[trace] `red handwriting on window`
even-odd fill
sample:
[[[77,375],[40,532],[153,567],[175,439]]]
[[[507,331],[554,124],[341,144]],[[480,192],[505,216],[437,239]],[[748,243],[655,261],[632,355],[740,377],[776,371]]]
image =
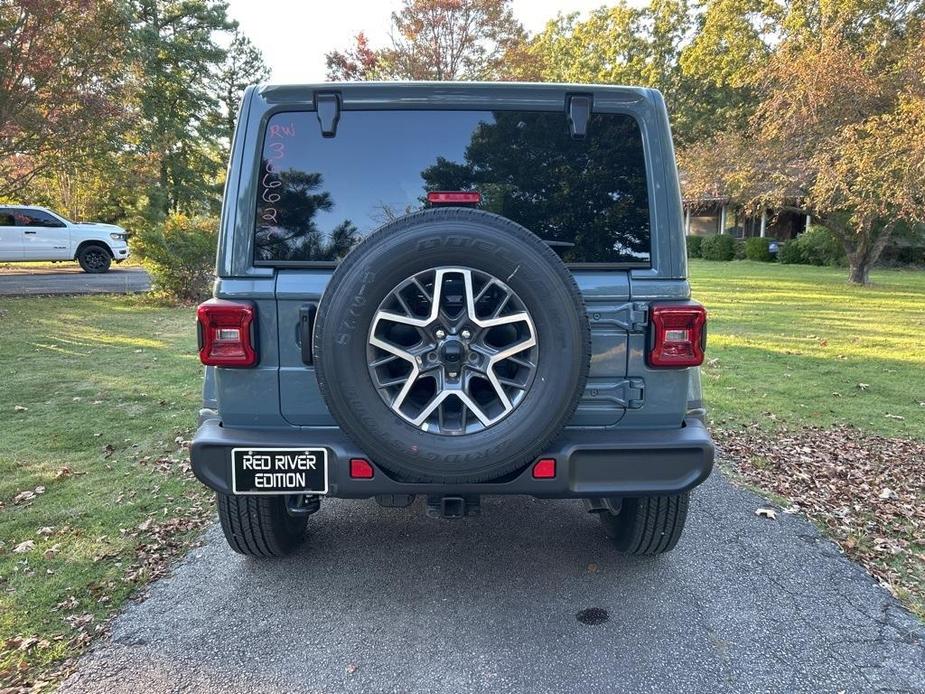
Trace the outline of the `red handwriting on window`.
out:
[[[264,152],[264,166],[260,183],[260,200],[264,203],[260,215],[261,220],[267,224],[278,224],[279,209],[274,205],[282,198],[279,193],[274,190],[282,186],[282,182],[276,174],[279,169],[277,164],[285,158],[286,152],[285,139],[295,135],[295,124],[291,123],[287,125],[273,124],[268,127]]]

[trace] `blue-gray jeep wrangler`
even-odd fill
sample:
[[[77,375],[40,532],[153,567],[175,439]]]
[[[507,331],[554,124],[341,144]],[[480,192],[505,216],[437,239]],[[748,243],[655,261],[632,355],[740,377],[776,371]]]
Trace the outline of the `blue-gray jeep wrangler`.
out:
[[[709,476],[714,448],[703,421],[699,374],[706,340],[706,312],[690,299],[678,179],[666,109],[661,95],[652,89],[548,84],[366,83],[251,87],[243,98],[224,195],[214,298],[198,307],[199,354],[206,367],[203,407],[191,454],[195,475],[217,493],[220,522],[231,548],[251,556],[288,554],[303,540],[307,521],[326,496],[375,500],[384,507],[405,507],[420,494],[433,517],[457,518],[479,513],[481,495],[526,494],[534,497],[583,499],[620,551],[641,554],[665,553],[677,543],[685,521],[690,490]]]

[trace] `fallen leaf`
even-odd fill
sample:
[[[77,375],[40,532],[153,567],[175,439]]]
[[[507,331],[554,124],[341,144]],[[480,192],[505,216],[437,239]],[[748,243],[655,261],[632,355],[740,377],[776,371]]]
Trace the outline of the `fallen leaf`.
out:
[[[773,520],[777,519],[776,511],[770,508],[762,507],[756,509],[755,516],[764,517]]]
[[[152,524],[152,519],[148,518],[136,527],[137,529],[143,532],[148,530]]]
[[[50,526],[44,526],[37,531],[37,534],[41,536],[49,536],[53,534],[54,528]]]
[[[58,554],[60,550],[60,545],[56,544],[50,548],[46,549],[43,555],[46,560],[50,560],[54,558]]]
[[[346,666],[345,670],[347,674],[352,674],[356,672],[359,668],[356,664],[351,663]]]
[[[587,567],[588,574],[589,573],[597,573],[599,569],[599,566],[595,563],[589,563]]]
[[[14,553],[23,553],[28,552],[34,549],[35,544],[33,540],[26,540],[16,546],[13,550]]]
[[[859,390],[865,391],[869,388],[869,384],[863,383],[858,383],[857,386]]]
[[[55,475],[55,479],[62,479],[72,475],[73,471],[67,466],[63,466]]]
[[[882,500],[886,500],[891,499],[896,497],[896,493],[888,487],[884,487],[880,492],[878,496]]]
[[[14,411],[17,412],[24,412],[28,411],[28,408],[24,406],[20,405],[15,405],[14,407]]]
[[[36,495],[34,491],[30,490],[27,490],[20,492],[13,497],[13,503],[18,504],[30,501],[35,498]]]
[[[890,414],[888,413],[884,415],[887,419],[888,418],[896,420],[903,420],[906,418],[903,416]]]

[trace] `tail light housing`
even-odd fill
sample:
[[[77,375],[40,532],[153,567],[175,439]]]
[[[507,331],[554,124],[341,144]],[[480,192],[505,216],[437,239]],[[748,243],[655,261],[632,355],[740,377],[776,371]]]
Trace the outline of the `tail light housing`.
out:
[[[252,304],[218,299],[211,299],[199,305],[197,310],[199,349],[201,363],[210,366],[245,368],[253,366],[257,363],[257,354],[255,340],[255,309]]]
[[[647,360],[650,367],[659,368],[678,368],[698,366],[703,363],[706,338],[706,327],[707,313],[704,307],[698,304],[654,304],[649,308],[652,328],[650,347]]]

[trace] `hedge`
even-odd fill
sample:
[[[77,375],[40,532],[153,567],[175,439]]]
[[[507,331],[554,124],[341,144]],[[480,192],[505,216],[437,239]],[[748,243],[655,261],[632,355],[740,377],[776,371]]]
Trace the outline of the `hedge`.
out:
[[[770,251],[769,247],[772,239],[759,237],[750,237],[745,242],[745,251],[747,259],[755,261],[770,262],[774,260],[774,256]]]
[[[703,237],[699,236],[686,236],[687,250],[687,256],[690,258],[702,258],[702,247]]]
[[[730,261],[734,259],[735,255],[735,240],[729,235],[724,234],[705,237],[702,242],[701,247],[702,258],[707,260],[724,261]]]
[[[778,255],[779,262],[787,264],[804,264],[822,266],[842,266],[846,264],[846,258],[844,249],[840,241],[827,228],[820,226],[811,226],[807,231],[784,244]]]

